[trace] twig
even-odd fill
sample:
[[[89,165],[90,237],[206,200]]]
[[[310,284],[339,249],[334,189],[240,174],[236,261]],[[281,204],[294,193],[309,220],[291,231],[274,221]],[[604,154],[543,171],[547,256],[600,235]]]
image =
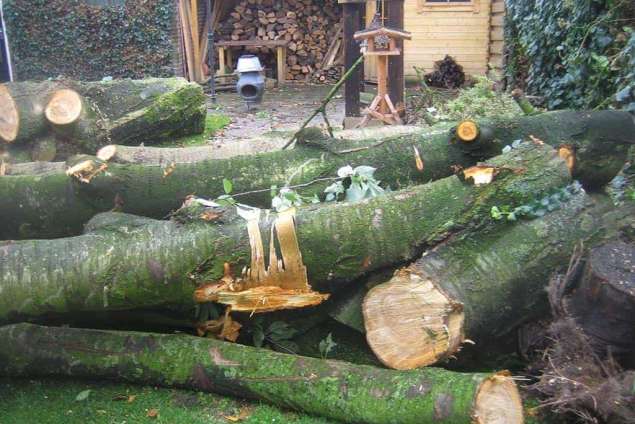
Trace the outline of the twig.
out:
[[[314,110],[312,114],[306,119],[300,128],[282,148],[282,151],[286,149],[296,141],[299,134],[311,121],[316,116],[321,113],[326,118],[326,114],[325,110],[326,106],[332,99],[344,83],[353,73],[358,66],[364,61],[364,56],[360,55],[358,59],[347,71],[338,82],[332,88],[327,95],[318,108]],[[327,120],[327,125],[330,127]],[[329,133],[333,134],[330,130]]]

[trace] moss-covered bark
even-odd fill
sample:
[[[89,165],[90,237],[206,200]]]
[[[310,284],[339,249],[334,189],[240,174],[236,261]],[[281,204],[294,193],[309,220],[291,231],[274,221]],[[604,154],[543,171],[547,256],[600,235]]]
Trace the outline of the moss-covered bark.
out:
[[[0,101],[4,104],[0,106],[1,117],[0,130],[0,141],[13,144],[23,143],[45,133],[49,127],[43,112],[52,93],[62,85],[58,82],[54,81],[9,83],[0,85]]]
[[[482,423],[522,423],[522,408],[513,382],[501,382],[502,377],[483,374],[461,374],[433,368],[408,372],[398,372],[361,365],[290,355],[207,339],[188,336],[41,327],[27,324],[0,327],[0,374],[10,376],[67,376],[87,378],[123,380],[134,383],[187,388],[261,400],[283,407],[353,423],[473,423],[475,419]],[[483,407],[486,400],[482,395],[492,383],[509,394],[491,409]]]
[[[592,198],[582,191],[562,204],[560,208],[538,219],[510,222],[457,234],[447,241],[426,252],[422,258],[384,283],[375,286],[366,296],[365,304],[378,296],[386,296],[408,286],[415,287],[420,281],[430,281],[454,302],[460,304],[464,319],[460,334],[449,335],[439,329],[435,321],[428,317],[431,324],[425,333],[430,335],[431,342],[422,343],[419,352],[413,352],[413,363],[418,355],[433,354],[438,361],[453,355],[466,338],[477,344],[469,349],[486,352],[511,337],[521,324],[547,316],[549,312],[546,288],[552,274],[567,267],[571,255],[578,243],[592,245],[619,233],[622,227],[632,225],[633,207],[629,206],[613,209],[604,198]],[[382,343],[370,343],[376,354],[390,366],[394,366],[391,352],[384,352],[383,342],[387,343],[395,337],[393,346],[399,351],[399,343],[409,343],[404,337],[397,341],[399,332],[413,324],[412,334],[419,332],[417,317],[408,316],[398,304],[395,298],[392,304],[384,299],[385,308],[384,313],[388,316],[391,310],[400,317],[391,323],[390,319],[385,320]],[[363,317],[360,299],[368,290],[361,284],[359,290],[339,305],[332,313],[334,318],[358,330],[371,309],[366,306]],[[450,341],[445,349],[440,349],[432,342],[442,336]],[[427,304],[423,301],[419,314],[424,317]],[[405,360],[405,346],[400,360]]]
[[[6,242],[0,250],[0,320],[17,320],[53,312],[129,309],[167,305],[176,307],[191,306],[195,283],[188,276],[202,282],[220,278],[223,274],[223,263],[230,263],[236,275],[249,261],[251,253],[246,221],[236,216],[234,209],[214,211],[223,215],[213,223],[197,220],[183,224],[115,213],[99,214],[88,224],[84,235],[71,238]],[[475,186],[454,176],[353,204],[342,203],[302,208],[296,214],[297,235],[309,282],[314,290],[332,292],[361,276],[382,268],[414,259],[427,246],[461,228],[489,220],[490,207],[497,205],[520,205],[537,195],[567,184],[570,178],[567,168],[551,147],[529,144],[490,161],[495,166],[507,167],[494,182],[485,186]],[[266,214],[259,224],[266,246],[274,216]],[[197,218],[202,210],[187,210]]]
[[[183,136],[203,132],[206,113],[205,97],[201,87],[178,78],[152,78],[141,80],[119,80],[96,82],[84,82],[68,80],[58,80],[43,82],[19,82],[6,84],[9,92],[16,100],[20,122],[20,131],[15,143],[33,143],[38,135],[54,134],[64,149],[79,153],[94,153],[99,147],[112,143],[133,145],[142,143],[149,144]],[[63,88],[73,90],[81,96],[82,110],[80,118],[69,124],[57,125],[47,122],[44,112],[48,101],[55,91]]]
[[[377,168],[376,177],[395,190],[416,183],[423,183],[451,175],[453,165],[467,166],[500,153],[503,146],[515,140],[533,135],[557,147],[563,142],[577,143],[581,151],[596,158],[579,161],[578,173],[586,181],[596,181],[597,169],[608,175],[623,164],[622,151],[635,130],[632,120],[626,112],[555,112],[536,116],[488,123],[481,140],[466,145],[453,142],[453,132],[447,126],[388,139],[376,140],[317,142],[308,141],[292,150],[177,165],[166,175],[166,166],[154,166],[109,164],[108,172],[95,177],[90,184],[80,183],[60,172],[43,175],[23,175],[0,178],[0,197],[12,200],[0,203],[0,215],[3,219],[0,228],[0,239],[43,238],[78,234],[86,222],[98,212],[112,210],[116,203],[121,211],[160,219],[180,205],[185,197],[191,194],[211,198],[224,194],[222,180],[226,178],[232,180],[235,193],[262,190],[254,195],[239,197],[238,201],[266,208],[270,203],[269,187],[273,185],[298,184],[310,182],[318,178],[335,176],[338,168],[345,165],[369,165]],[[321,193],[327,182],[303,188],[303,193]],[[417,148],[423,162],[423,171],[418,171],[413,148]],[[605,154],[596,156],[591,154],[594,145],[601,146]],[[619,121],[622,126],[599,126],[606,121]],[[632,133],[622,134],[630,128],[634,128]]]

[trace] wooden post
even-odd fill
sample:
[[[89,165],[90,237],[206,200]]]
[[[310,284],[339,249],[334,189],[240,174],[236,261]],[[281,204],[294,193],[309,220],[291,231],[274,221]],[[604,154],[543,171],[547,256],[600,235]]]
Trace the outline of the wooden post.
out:
[[[224,47],[220,47],[218,48],[219,68],[219,75],[225,75],[225,71],[226,67],[225,62],[225,49]]]
[[[355,32],[361,29],[361,11],[364,3],[354,0],[339,0],[343,5],[344,39],[345,68],[348,69],[358,60],[361,55],[359,44],[353,38]],[[360,86],[363,75],[363,69],[357,68],[345,83],[345,117],[360,117]]]
[[[286,69],[286,65],[287,57],[286,59],[287,51],[287,46],[277,46],[277,63],[278,83],[278,87],[285,85],[287,71]]]
[[[388,76],[389,80],[388,87],[388,94],[398,110],[405,110],[404,105],[405,82],[404,77],[404,41],[400,39],[397,42],[397,48],[401,50],[401,55],[397,56],[390,56],[388,60]],[[386,13],[387,17],[386,26],[397,29],[404,29],[404,0],[386,0]]]

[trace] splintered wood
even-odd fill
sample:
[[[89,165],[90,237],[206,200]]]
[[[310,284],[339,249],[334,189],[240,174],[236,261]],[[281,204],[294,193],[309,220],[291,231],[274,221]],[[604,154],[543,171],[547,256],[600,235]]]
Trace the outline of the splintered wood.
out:
[[[261,210],[251,211],[247,221],[247,227],[251,249],[250,267],[244,270],[241,278],[235,278],[231,275],[228,264],[226,264],[225,275],[220,281],[204,285],[195,291],[195,299],[198,303],[215,302],[230,306],[231,310],[255,313],[269,312],[278,310],[300,308],[318,305],[330,295],[312,291],[308,281],[306,268],[303,263],[295,230],[294,210],[290,209],[279,214],[271,227],[271,234],[269,246],[269,259],[268,268],[265,264],[264,248],[259,226]],[[276,247],[276,239],[281,257],[279,259]]]
[[[93,160],[89,159],[81,162],[71,167],[66,170],[66,175],[71,176],[75,178],[81,182],[86,184],[90,183],[92,179],[107,169],[108,165],[105,163],[97,163]]]

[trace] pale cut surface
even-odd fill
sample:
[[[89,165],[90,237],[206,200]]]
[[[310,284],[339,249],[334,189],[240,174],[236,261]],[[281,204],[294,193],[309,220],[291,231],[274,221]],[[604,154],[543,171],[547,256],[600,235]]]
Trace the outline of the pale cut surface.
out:
[[[402,370],[412,369],[433,364],[457,351],[464,339],[463,329],[464,321],[462,305],[454,302],[430,280],[421,276],[407,268],[397,272],[391,280],[370,290],[363,301],[363,314],[367,340],[371,348],[381,362],[391,368]]]
[[[522,401],[517,386],[513,380],[507,375],[499,374],[486,379],[480,386],[475,401],[474,416],[476,424],[520,424],[524,423],[524,414]]]
[[[468,143],[473,141],[477,138],[479,134],[479,130],[478,126],[475,122],[470,120],[462,121],[458,126],[456,130],[457,137],[464,142]]]
[[[52,96],[45,110],[45,115],[48,121],[57,125],[67,125],[76,122],[80,117],[82,110],[82,103],[80,95],[73,90],[67,89],[62,89],[55,92]]]
[[[19,116],[16,104],[8,89],[5,85],[0,85],[0,137],[4,142],[11,143],[17,138],[19,127]]]

